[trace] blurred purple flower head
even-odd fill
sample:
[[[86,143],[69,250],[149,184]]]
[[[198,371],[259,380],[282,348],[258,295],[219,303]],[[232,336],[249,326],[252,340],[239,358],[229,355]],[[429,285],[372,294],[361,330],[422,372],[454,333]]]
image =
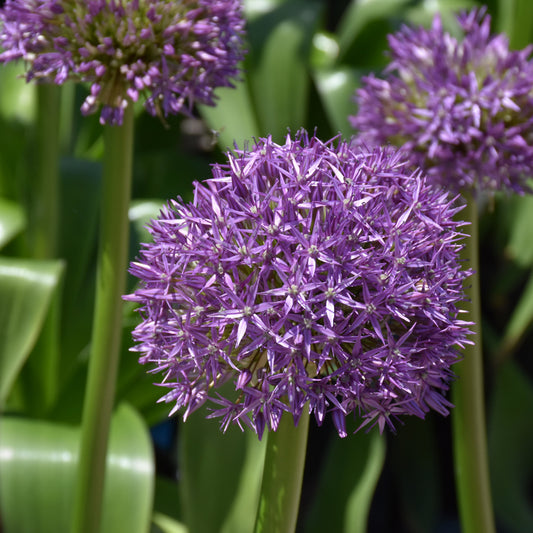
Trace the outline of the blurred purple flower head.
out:
[[[403,27],[398,33],[389,36],[391,59],[383,80],[371,75],[363,79],[363,86],[357,92],[358,115],[351,117],[352,126],[359,130],[359,139],[370,144],[390,143],[405,147],[415,165],[424,168],[433,181],[455,192],[476,192],[508,189],[521,193],[529,191],[526,182],[533,166],[533,62],[529,59],[531,47],[518,51],[510,51],[507,37],[503,35],[490,35],[490,18],[483,7],[457,17],[465,37],[460,41],[443,31],[440,16],[435,16],[431,29]]]
[[[23,58],[27,66],[27,79],[61,84],[70,79],[90,83],[90,93],[81,108],[84,114],[94,113],[102,106],[100,122],[119,125],[122,121],[124,108],[144,96],[146,109],[155,116],[189,112],[195,103],[214,105],[213,88],[232,85],[231,79],[239,75],[238,62],[243,59],[243,22],[240,0],[131,0],[97,0],[77,1],[55,0],[8,0],[0,13],[0,42],[5,51],[0,54],[1,63]]]
[[[155,372],[163,372],[162,386],[171,389],[161,400],[176,403],[172,412],[184,407],[184,418],[209,399],[215,406],[209,417],[221,417],[224,431],[230,423],[251,426],[261,439],[265,426],[275,431],[284,410],[292,414],[296,423],[304,410],[311,411],[320,425],[329,411],[340,436],[346,435],[345,418],[350,412],[362,418],[362,425],[378,423],[381,429],[398,415],[411,414],[423,417],[431,408],[446,415],[450,405],[443,395],[452,376],[451,365],[458,360],[457,349],[467,342],[468,324],[458,318],[457,304],[463,297],[462,285],[469,272],[462,270],[458,257],[462,237],[452,216],[458,211],[446,194],[429,185],[418,171],[409,170],[409,162],[394,149],[356,150],[336,138],[324,143],[302,131],[279,146],[270,138],[260,139],[252,149],[228,154],[228,163],[213,165],[213,177],[195,185],[194,202],[171,201],[151,224],[152,244],[145,244],[139,260],[132,263],[130,272],[141,280],[140,288],[125,298],[139,303],[142,320],[133,333],[141,363],[153,363]],[[218,389],[226,383],[223,397]]]

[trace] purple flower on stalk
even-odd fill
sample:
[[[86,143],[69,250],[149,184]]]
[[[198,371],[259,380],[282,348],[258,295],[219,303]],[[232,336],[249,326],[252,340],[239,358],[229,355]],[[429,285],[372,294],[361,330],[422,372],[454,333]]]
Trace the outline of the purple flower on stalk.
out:
[[[61,84],[70,79],[90,83],[90,93],[82,106],[82,114],[94,114],[102,105],[101,123],[121,124],[124,108],[144,96],[146,109],[153,115],[189,113],[195,103],[214,105],[213,89],[220,86],[232,86],[231,80],[239,74],[238,62],[243,59],[243,37],[244,25],[240,0],[131,0],[97,0],[77,1],[55,0],[8,0],[0,13],[0,42],[5,51],[0,54],[0,62],[23,59],[27,66],[27,81],[35,80]]]
[[[352,126],[359,130],[359,139],[371,144],[391,143],[404,146],[414,164],[423,168],[434,182],[456,192],[476,192],[508,189],[521,193],[529,191],[526,181],[533,166],[533,63],[529,58],[532,46],[520,51],[510,51],[507,36],[490,34],[490,18],[483,7],[457,17],[465,37],[459,40],[444,32],[440,17],[436,15],[430,29],[403,27],[398,33],[389,36],[391,59],[383,80],[371,75],[363,79],[363,86],[357,92],[358,115],[351,117]]]
[[[431,409],[447,415],[450,404],[443,396],[452,377],[451,365],[458,360],[457,348],[465,343],[469,325],[458,318],[458,303],[463,297],[462,282],[470,273],[462,270],[458,257],[462,235],[457,231],[461,223],[451,218],[459,210],[445,194],[430,186],[420,171],[412,171],[403,155],[392,149],[355,149],[335,138],[325,143],[301,131],[280,146],[268,138],[259,140],[252,149],[228,153],[228,163],[213,165],[213,177],[195,185],[194,202],[170,201],[150,227],[153,243],[144,245],[139,261],[132,262],[130,272],[142,281],[139,289],[125,298],[139,303],[142,320],[133,333],[141,363],[153,363],[155,372],[163,372],[162,385],[170,390],[161,400],[176,403],[172,412],[184,407],[184,419],[209,399],[215,406],[209,417],[221,417],[224,431],[231,422],[252,427],[261,439],[265,426],[275,431],[284,411],[291,413],[296,423],[304,410],[311,411],[320,425],[329,411],[340,436],[346,435],[345,418],[350,412],[362,418],[362,425],[377,422],[381,430],[398,415],[411,414],[422,417]],[[225,383],[224,397],[218,392]]]

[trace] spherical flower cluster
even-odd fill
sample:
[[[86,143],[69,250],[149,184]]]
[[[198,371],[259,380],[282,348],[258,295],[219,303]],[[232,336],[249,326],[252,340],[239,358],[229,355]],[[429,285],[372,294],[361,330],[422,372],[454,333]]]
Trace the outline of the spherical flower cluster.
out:
[[[231,86],[231,79],[239,75],[238,63],[243,57],[242,43],[244,26],[240,0],[131,0],[90,0],[84,1],[50,0],[8,0],[0,13],[0,42],[5,51],[0,54],[0,63],[23,58],[27,66],[27,81],[34,79],[59,84],[69,79],[91,83],[90,92],[82,107],[83,114],[95,113],[102,105],[101,123],[121,124],[124,108],[142,95],[146,98],[145,105],[150,114],[167,115],[181,112],[189,113],[194,103],[214,104],[213,89],[219,86]]]
[[[458,258],[461,236],[453,216],[458,210],[446,194],[429,185],[420,173],[410,170],[408,161],[394,149],[355,150],[337,139],[324,143],[302,131],[279,146],[269,138],[259,140],[253,149],[228,154],[228,163],[213,166],[213,178],[195,184],[194,202],[171,201],[150,225],[153,243],[144,245],[139,261],[132,262],[130,272],[141,280],[140,288],[126,298],[139,303],[142,320],[133,333],[141,363],[154,363],[154,372],[164,372],[163,386],[171,389],[161,400],[176,403],[172,412],[184,407],[184,418],[209,399],[215,404],[209,417],[221,417],[223,430],[232,422],[253,427],[261,439],[265,426],[275,431],[283,411],[293,414],[296,423],[304,410],[314,413],[319,425],[329,411],[340,436],[346,435],[345,416],[351,413],[362,418],[362,425],[377,422],[381,429],[403,413],[423,417],[430,408],[446,415],[450,405],[443,395],[452,376],[451,365],[458,360],[457,348],[467,342],[468,324],[459,319],[457,304],[463,297],[462,285],[469,272],[462,270]]]
[[[424,168],[432,180],[456,192],[478,193],[507,189],[522,193],[529,190],[526,184],[533,165],[533,63],[529,58],[531,47],[518,51],[510,51],[507,38],[503,35],[491,36],[490,31],[490,17],[485,14],[485,9],[478,9],[457,17],[465,37],[459,41],[443,30],[440,17],[436,15],[430,29],[403,27],[397,34],[389,36],[392,60],[382,80],[371,74],[363,80],[363,86],[357,92],[358,115],[351,117],[352,126],[359,130],[359,139],[371,144],[391,143],[404,146],[415,165]]]

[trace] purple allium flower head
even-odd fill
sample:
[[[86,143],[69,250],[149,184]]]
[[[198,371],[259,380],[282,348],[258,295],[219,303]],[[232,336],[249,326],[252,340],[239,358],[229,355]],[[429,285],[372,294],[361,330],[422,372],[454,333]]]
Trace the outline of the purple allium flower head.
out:
[[[153,115],[167,115],[181,112],[189,113],[195,102],[214,105],[213,89],[219,86],[232,86],[231,80],[239,74],[238,62],[243,59],[243,37],[244,25],[240,0],[131,0],[95,0],[77,1],[55,0],[8,0],[0,13],[0,42],[5,51],[0,54],[0,63],[23,58],[27,65],[27,80],[35,79],[60,84],[69,79],[91,83],[90,93],[82,107],[83,114],[95,113],[102,105],[101,123],[120,124],[125,106],[144,95],[146,109]]]
[[[477,192],[508,189],[521,193],[529,191],[525,181],[531,174],[533,162],[533,62],[529,59],[531,47],[518,51],[510,51],[507,38],[503,35],[490,35],[490,18],[483,7],[457,17],[465,37],[460,41],[443,31],[440,17],[436,15],[430,29],[404,27],[389,38],[392,60],[385,73],[385,80],[371,75],[363,79],[363,87],[357,91],[358,114],[351,118],[352,125],[359,130],[359,139],[367,143],[404,145],[415,165],[423,168],[434,182],[456,192]]]
[[[130,272],[141,280],[141,287],[125,298],[139,303],[142,320],[133,333],[141,363],[154,363],[154,372],[164,372],[162,385],[170,390],[161,400],[176,403],[172,412],[184,407],[184,418],[209,399],[215,406],[209,417],[221,417],[223,430],[232,422],[253,427],[261,439],[265,426],[275,431],[284,410],[292,414],[296,423],[304,410],[312,412],[320,425],[329,411],[340,436],[346,435],[345,418],[350,412],[362,418],[362,425],[377,422],[381,429],[399,414],[412,414],[422,417],[431,409],[446,414],[450,405],[443,395],[452,376],[450,366],[458,360],[457,349],[466,342],[468,324],[459,319],[457,303],[463,298],[462,282],[470,273],[460,268],[460,223],[451,218],[458,210],[444,192],[437,190],[394,149],[356,150],[337,139],[324,143],[302,131],[279,146],[269,138],[259,140],[252,149],[228,153],[228,163],[213,166],[213,178],[195,185],[194,202],[171,201],[150,225],[153,243],[144,245],[139,261],[132,262]],[[223,397],[218,389],[226,383]]]

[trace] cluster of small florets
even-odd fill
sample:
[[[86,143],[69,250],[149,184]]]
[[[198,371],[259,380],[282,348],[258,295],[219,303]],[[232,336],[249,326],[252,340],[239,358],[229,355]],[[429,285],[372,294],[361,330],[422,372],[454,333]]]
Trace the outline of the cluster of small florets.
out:
[[[371,75],[365,78],[362,88],[357,91],[358,115],[352,118],[352,125],[359,130],[359,139],[369,143],[391,143],[405,148],[414,164],[425,169],[432,180],[452,190],[473,192],[509,189],[521,193],[527,190],[526,179],[530,176],[533,163],[533,64],[529,58],[532,47],[519,51],[510,51],[507,36],[490,34],[490,17],[485,15],[485,8],[458,16],[465,37],[460,41],[443,31],[440,17],[436,16],[430,29],[403,27],[397,34],[389,36],[392,60],[383,80]]]
[[[188,113],[195,102],[213,105],[213,89],[219,86],[231,86],[231,80],[239,74],[238,62],[243,59],[243,22],[240,0],[134,0],[126,2],[119,0],[89,0],[81,2],[62,0],[8,0],[0,13],[0,42],[5,51],[0,56],[2,62],[21,59],[27,64],[27,80],[35,79],[60,84],[69,79],[91,83],[90,92],[82,107],[83,114],[95,113],[102,105],[101,123],[121,124],[124,107],[137,100],[141,94],[146,98],[145,105],[150,113],[164,116],[181,112]]]
[[[363,425],[377,422],[381,429],[398,415],[411,414],[422,417],[431,409],[446,414],[450,405],[443,395],[453,374],[450,368],[458,359],[457,348],[462,346],[468,333],[467,324],[458,318],[457,304],[463,297],[462,282],[469,273],[461,269],[458,255],[461,240],[452,199],[429,185],[420,173],[410,170],[409,162],[393,149],[356,150],[337,139],[324,143],[302,131],[279,146],[269,138],[260,139],[252,149],[228,154],[228,163],[213,166],[213,177],[195,185],[194,202],[171,201],[150,225],[153,243],[144,245],[139,260],[132,263],[130,272],[141,280],[141,285],[128,299],[138,302],[142,320],[133,333],[141,363],[153,363],[155,372],[164,372],[163,385],[171,390],[161,399],[175,404],[173,412],[183,407],[185,418],[209,399],[214,407],[210,417],[221,417],[223,430],[231,423],[251,426],[261,438],[265,427],[276,431],[282,412],[292,413],[296,423],[304,410],[312,412],[320,425],[329,411],[340,436],[346,435],[345,416],[354,412]],[[218,392],[225,383],[224,398]]]

